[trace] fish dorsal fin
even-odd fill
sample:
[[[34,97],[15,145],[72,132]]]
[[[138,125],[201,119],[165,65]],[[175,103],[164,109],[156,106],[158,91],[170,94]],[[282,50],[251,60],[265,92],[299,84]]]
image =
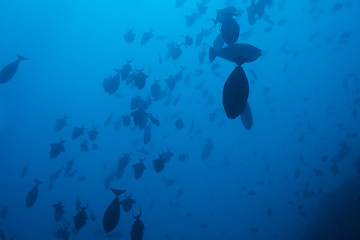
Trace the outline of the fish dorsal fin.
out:
[[[20,55],[17,55],[19,61],[24,60],[29,60],[29,58],[24,57]]]
[[[116,189],[111,188],[111,190],[116,196],[117,197],[126,192],[126,190],[122,190]]]

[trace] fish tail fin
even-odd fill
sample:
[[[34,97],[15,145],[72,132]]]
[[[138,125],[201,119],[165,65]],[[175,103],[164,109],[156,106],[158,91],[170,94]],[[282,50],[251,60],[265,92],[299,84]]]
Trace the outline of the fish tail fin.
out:
[[[38,185],[43,183],[44,182],[37,179],[34,179],[34,180],[37,186]]]
[[[111,190],[117,197],[122,194],[126,192],[126,190],[122,190],[116,189],[111,188]]]
[[[20,61],[23,60],[29,60],[29,58],[24,57],[20,55],[17,55],[17,56]]]
[[[209,57],[210,63],[213,62],[217,55],[217,54],[216,50],[212,47],[210,47],[209,50]]]

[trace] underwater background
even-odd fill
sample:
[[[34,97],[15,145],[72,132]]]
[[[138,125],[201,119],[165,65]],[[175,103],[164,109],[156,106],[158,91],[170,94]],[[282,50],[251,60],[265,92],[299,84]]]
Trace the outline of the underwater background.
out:
[[[360,39],[360,0],[309,0],[301,1],[279,0],[132,0],[128,1],[42,0],[0,0],[0,69],[4,80],[6,71],[14,73],[11,79],[0,84],[0,239],[247,239],[251,240],[262,239],[360,239]],[[261,50],[261,56],[253,62],[246,62],[242,65],[249,84],[247,103],[251,106],[253,125],[245,127],[240,117],[229,119],[223,105],[224,85],[237,64],[219,56],[210,64],[209,51],[222,30],[222,21],[218,19],[222,9],[232,10],[228,17],[236,21],[240,29],[238,43],[250,44]],[[106,233],[104,223],[107,209],[116,216],[112,203],[120,207],[120,218],[115,227]],[[110,189],[127,190],[117,197]],[[120,86],[107,85],[108,80],[117,82],[120,77]],[[134,227],[140,220],[145,228]],[[222,44],[230,50],[232,45]],[[226,54],[238,54],[232,50]]]

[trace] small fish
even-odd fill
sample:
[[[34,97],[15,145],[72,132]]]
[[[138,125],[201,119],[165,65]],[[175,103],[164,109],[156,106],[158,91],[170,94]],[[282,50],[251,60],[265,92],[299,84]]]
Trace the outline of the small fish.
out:
[[[36,179],[34,179],[35,183],[35,186],[31,189],[27,195],[25,202],[26,203],[26,207],[29,208],[33,206],[37,199],[38,195],[38,185],[43,183],[43,182]]]

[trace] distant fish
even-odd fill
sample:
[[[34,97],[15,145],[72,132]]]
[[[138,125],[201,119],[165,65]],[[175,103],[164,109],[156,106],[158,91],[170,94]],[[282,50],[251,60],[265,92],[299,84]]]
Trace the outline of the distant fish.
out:
[[[62,118],[56,119],[55,130],[57,132],[61,130],[67,126],[67,121],[68,117],[66,116],[65,116]]]
[[[27,195],[25,202],[26,203],[26,207],[29,208],[33,206],[37,199],[38,195],[38,185],[43,183],[43,182],[36,179],[34,179],[35,183],[35,186],[31,189]]]
[[[4,206],[1,212],[1,217],[0,215],[1,218],[5,218],[8,214],[8,206]]]
[[[133,29],[129,29],[131,30],[127,30],[127,33],[123,35],[123,37],[127,43],[132,43],[134,40],[136,35],[133,31]]]
[[[148,43],[149,40],[154,37],[153,32],[154,31],[152,28],[147,32],[145,32],[142,36],[141,41],[141,45],[143,45],[147,43]]]
[[[117,73],[113,76],[108,77],[103,80],[103,85],[104,91],[110,95],[114,94],[118,89],[120,85],[120,75],[121,71],[118,69],[114,69]]]
[[[144,159],[140,159],[140,162],[133,165],[135,179],[138,179],[142,176],[145,169],[146,168],[144,162],[143,164]]]
[[[28,171],[29,165],[25,165],[22,170],[21,173],[21,178],[23,178],[27,175]]]
[[[24,60],[28,60],[28,58],[23,57],[17,54],[18,60],[14,61],[15,62],[10,63],[3,68],[0,72],[0,84],[6,83],[7,82],[14,76],[17,71],[20,61]]]
[[[50,158],[54,158],[60,155],[60,153],[65,152],[65,148],[64,145],[65,141],[61,140],[60,141],[56,143],[50,144],[51,149],[50,152]]]
[[[111,112],[110,114],[106,119],[104,123],[104,126],[109,126],[111,124],[113,115]]]
[[[88,134],[90,141],[95,141],[98,135],[98,131],[96,127],[93,127],[92,129],[88,131]]]
[[[112,189],[111,190],[116,196],[106,210],[103,217],[103,226],[105,233],[108,233],[115,229],[115,228],[117,225],[120,218],[120,209],[119,196],[127,191],[124,190]]]
[[[216,57],[218,56],[224,59],[235,63],[240,67],[243,63],[247,63],[252,62],[258,59],[261,55],[261,50],[251,45],[247,44],[234,44],[229,46],[228,46],[219,50],[216,50],[212,47],[210,47],[209,52],[209,58],[210,62],[213,62]]]
[[[61,201],[59,202],[58,203],[53,205],[54,211],[54,213],[55,221],[58,222],[61,220],[65,213],[64,208],[64,206],[62,202]]]
[[[84,135],[84,129],[86,128],[82,127],[74,127],[73,130],[71,138],[74,140],[78,138],[83,135]]]
[[[88,219],[87,214],[85,210],[87,209],[88,205],[85,207],[80,207],[80,211],[74,216],[74,221],[75,229],[78,230],[82,229],[85,225],[87,220]]]
[[[126,198],[120,201],[120,206],[121,204],[125,212],[129,212],[132,208],[132,207],[136,202],[135,200],[130,197],[132,196],[126,196]]]

